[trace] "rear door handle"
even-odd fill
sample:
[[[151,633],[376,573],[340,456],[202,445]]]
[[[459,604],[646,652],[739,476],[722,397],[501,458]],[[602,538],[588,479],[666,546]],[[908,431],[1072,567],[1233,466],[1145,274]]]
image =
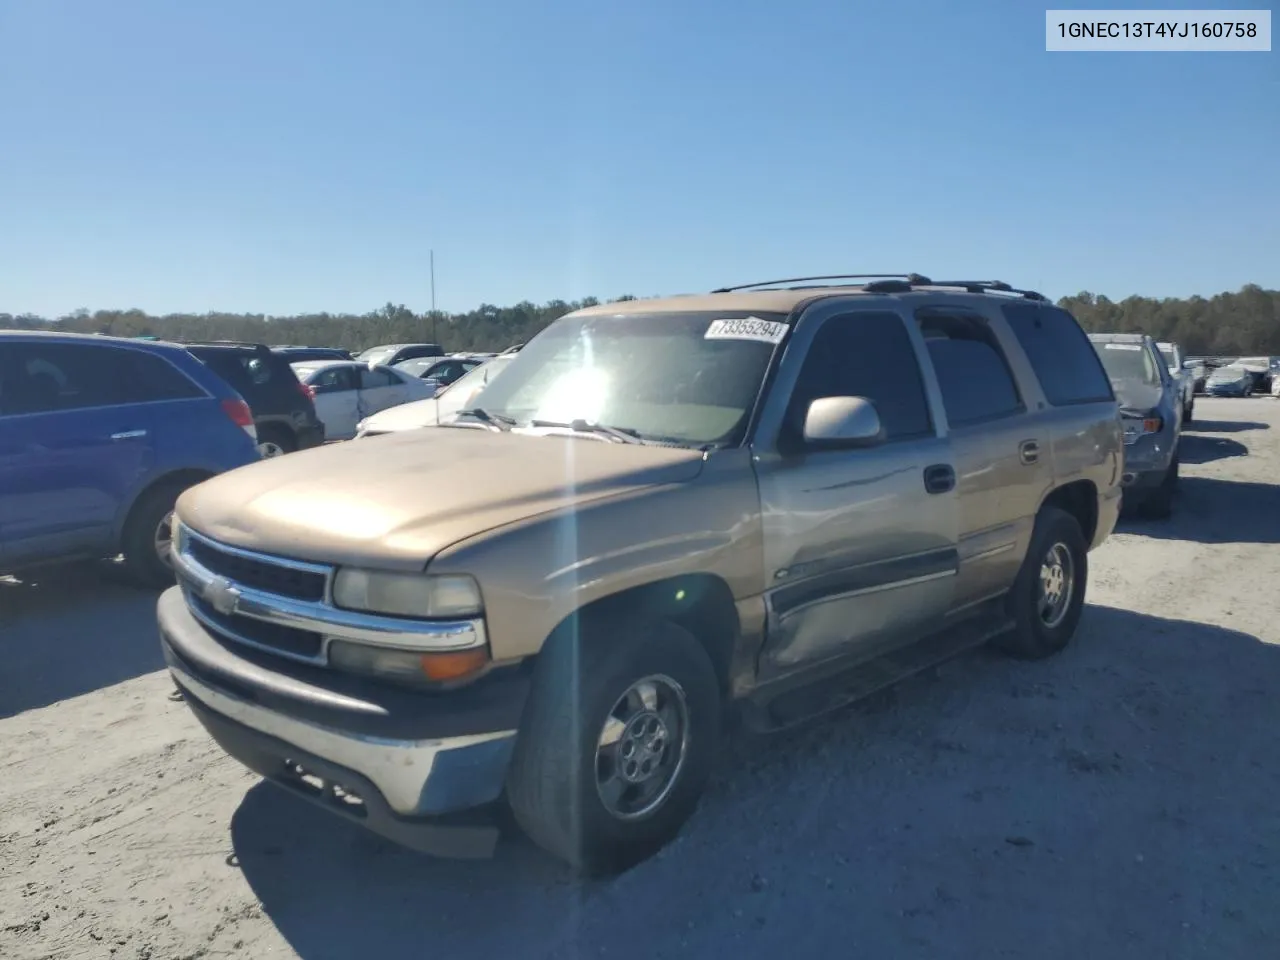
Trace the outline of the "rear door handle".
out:
[[[1019,456],[1022,463],[1029,465],[1038,462],[1040,451],[1038,441],[1034,440],[1025,440],[1020,443],[1019,448]]]
[[[147,436],[147,430],[142,429],[128,431],[118,432],[111,435],[110,438],[113,441],[118,441],[141,438]]]
[[[924,483],[926,491],[931,494],[938,494],[948,492],[955,487],[956,478],[954,469],[948,464],[936,464],[924,468]]]

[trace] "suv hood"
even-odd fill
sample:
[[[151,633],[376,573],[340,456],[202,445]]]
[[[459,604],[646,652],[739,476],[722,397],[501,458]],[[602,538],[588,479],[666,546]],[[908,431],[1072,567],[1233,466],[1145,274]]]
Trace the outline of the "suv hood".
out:
[[[1113,381],[1113,389],[1122,410],[1131,410],[1145,413],[1156,408],[1161,404],[1163,397],[1163,387],[1143,383],[1143,381]]]
[[[699,450],[607,442],[588,437],[532,436],[470,428],[433,428],[351,441],[266,460],[207,480],[184,493],[176,506],[179,518],[199,532],[239,547],[298,559],[419,571],[439,550],[475,534],[566,506],[656,485],[690,481],[700,474],[705,456]]]
[[[394,406],[372,415],[361,422],[366,430],[382,433],[387,433],[436,425],[439,421],[439,401],[435,397]]]

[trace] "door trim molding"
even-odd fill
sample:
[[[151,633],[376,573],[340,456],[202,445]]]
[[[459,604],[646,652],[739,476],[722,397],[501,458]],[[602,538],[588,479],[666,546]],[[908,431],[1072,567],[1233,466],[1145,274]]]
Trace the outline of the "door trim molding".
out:
[[[960,566],[960,552],[954,546],[844,567],[814,575],[799,582],[786,584],[767,592],[766,599],[773,618],[780,618],[825,601],[886,591],[956,575]]]

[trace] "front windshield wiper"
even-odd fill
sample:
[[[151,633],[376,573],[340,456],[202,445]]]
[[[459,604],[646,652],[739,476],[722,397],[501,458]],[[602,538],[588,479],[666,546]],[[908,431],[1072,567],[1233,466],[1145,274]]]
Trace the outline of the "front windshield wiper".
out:
[[[643,443],[644,439],[639,432],[631,428],[615,427],[594,423],[590,423],[580,418],[569,422],[560,422],[534,419],[529,421],[528,425],[537,428],[558,428],[567,429],[580,433],[593,434],[610,437],[616,442],[633,443]]]
[[[512,418],[502,415],[489,412],[482,408],[477,407],[457,411],[454,417],[467,417],[492,426],[502,432],[510,431],[517,421]]]

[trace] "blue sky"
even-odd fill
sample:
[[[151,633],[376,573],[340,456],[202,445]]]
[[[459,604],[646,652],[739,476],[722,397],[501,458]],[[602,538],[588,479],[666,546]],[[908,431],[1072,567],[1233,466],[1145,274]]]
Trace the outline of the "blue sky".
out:
[[[907,271],[1004,279],[1058,296],[1087,288],[1110,296],[1210,294],[1252,282],[1280,285],[1280,54],[1046,54],[1043,6],[1022,2],[775,0],[524,3],[513,0],[186,1],[0,0],[0,311],[58,314],[80,307],[186,311],[367,311],[389,300],[429,308],[428,251],[435,249],[438,306],[459,311],[487,302],[684,292],[772,277],[834,272]]]

